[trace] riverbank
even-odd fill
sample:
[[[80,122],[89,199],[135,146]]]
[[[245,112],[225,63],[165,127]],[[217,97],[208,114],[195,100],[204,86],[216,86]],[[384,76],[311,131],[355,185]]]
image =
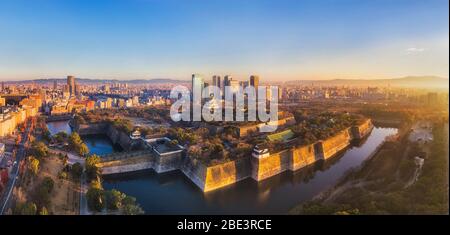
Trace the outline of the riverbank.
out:
[[[286,171],[261,181],[256,181],[250,177],[244,179],[232,184],[205,193],[179,170],[159,174],[152,170],[148,170],[103,176],[103,187],[108,190],[117,189],[129,195],[134,195],[147,214],[285,214],[293,207],[300,202],[310,200],[316,195],[334,185],[339,178],[349,169],[359,166],[375,149],[386,137],[397,134],[397,129],[375,127],[363,143],[351,146],[337,155],[325,161],[319,161],[294,171]]]

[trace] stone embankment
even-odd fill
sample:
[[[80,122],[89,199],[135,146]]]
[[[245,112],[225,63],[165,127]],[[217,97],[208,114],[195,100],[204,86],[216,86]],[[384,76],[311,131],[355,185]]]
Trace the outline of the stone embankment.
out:
[[[353,140],[360,140],[368,135],[373,128],[370,118],[359,125],[350,127],[327,139],[318,141],[314,143],[304,146],[297,146],[274,153],[271,153],[267,156],[259,158],[253,157],[252,160],[252,172],[251,177],[258,181],[271,177],[287,170],[294,171],[312,164],[317,161],[322,160],[326,160],[337,155],[351,145]]]
[[[111,140],[113,144],[117,144],[121,146],[124,151],[128,151],[134,148],[137,148],[136,145],[142,144],[138,141],[134,141],[130,138],[128,134],[118,130],[112,125],[108,123],[95,123],[93,124],[74,124],[73,126],[75,131],[81,136],[86,135],[90,135],[103,134],[107,135],[110,140]]]
[[[367,120],[361,124],[348,128],[329,138],[304,146],[297,146],[274,153],[271,153],[264,157],[259,158],[255,157],[248,157],[219,164],[212,166],[207,166],[182,154],[166,156],[160,156],[154,153],[148,153],[144,156],[139,156],[134,160],[128,162],[121,160],[116,163],[112,163],[113,160],[101,163],[102,174],[112,174],[128,172],[147,169],[153,169],[158,173],[176,170],[180,170],[203,191],[207,192],[233,184],[239,181],[250,177],[258,181],[266,179],[287,170],[295,171],[312,164],[320,160],[325,160],[337,155],[351,145],[353,140],[360,140],[366,137],[371,131],[373,127],[371,120]],[[109,134],[118,141],[123,141],[118,133],[108,130]],[[79,129],[91,133],[88,129]]]

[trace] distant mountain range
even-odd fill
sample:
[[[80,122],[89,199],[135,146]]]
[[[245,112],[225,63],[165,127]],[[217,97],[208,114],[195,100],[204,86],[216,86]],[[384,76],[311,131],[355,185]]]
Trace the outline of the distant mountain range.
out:
[[[407,77],[387,79],[344,79],[322,80],[297,80],[284,82],[284,84],[291,85],[312,85],[335,86],[381,86],[402,87],[445,88],[449,88],[449,79],[435,76],[407,76]],[[111,79],[107,80],[99,79],[77,78],[77,82],[84,84],[112,83],[121,82],[131,84],[158,84],[169,83],[173,84],[180,83],[189,83],[191,80],[181,80],[161,78],[157,79],[146,79],[124,80],[119,80]],[[48,79],[42,79],[18,81],[8,81],[5,83],[27,83],[31,82],[40,83],[52,83],[55,81],[62,83],[66,83],[66,78],[50,78]],[[265,83],[271,83],[270,81]]]
[[[76,78],[77,82],[83,84],[107,83],[115,83],[122,82],[120,83],[138,84],[142,84],[153,83],[157,84],[164,83],[185,83],[189,81],[178,80],[172,79],[142,79],[128,80],[106,79],[98,79],[80,78]],[[23,80],[24,81],[9,81],[6,83],[27,83],[31,82],[40,83],[53,83],[54,81],[61,82],[66,82],[68,78],[49,78],[47,79]]]
[[[407,76],[407,77],[387,79],[344,79],[322,80],[305,80],[289,81],[284,84],[301,84],[308,85],[312,84],[316,85],[333,86],[383,86],[400,87],[404,87],[443,88],[449,88],[449,79],[435,76]]]

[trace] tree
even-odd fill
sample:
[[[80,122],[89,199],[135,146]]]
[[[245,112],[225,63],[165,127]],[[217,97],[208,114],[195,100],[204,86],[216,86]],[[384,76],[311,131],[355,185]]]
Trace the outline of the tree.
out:
[[[20,214],[21,215],[36,215],[37,211],[37,207],[35,203],[31,202],[26,202],[28,203],[20,204],[22,203],[17,204],[16,209],[16,213]]]
[[[81,176],[83,169],[82,165],[81,164],[77,162],[78,163],[73,164],[71,168],[71,173],[73,178],[77,180],[79,180]]]
[[[46,206],[42,207],[39,213],[39,215],[48,215],[48,211],[46,207],[44,207]]]
[[[67,179],[68,176],[67,173],[68,172],[62,171],[58,174],[58,178],[61,179]]]
[[[35,193],[35,197],[39,205],[43,206],[47,206],[50,205],[50,197],[52,190],[53,192],[54,185],[54,181],[49,177],[45,177],[42,182],[37,189]]]
[[[78,147],[77,153],[80,155],[85,156],[89,153],[89,149],[85,143],[81,143]]]
[[[51,140],[51,134],[49,130],[47,129],[43,131],[42,136],[43,139],[48,142]]]
[[[54,140],[59,143],[63,143],[67,137],[67,134],[64,132],[58,132],[58,133],[54,135]],[[63,136],[66,135],[65,137]]]
[[[91,181],[90,186],[91,188],[102,189],[103,189],[102,185],[99,179],[98,178],[96,179]]]
[[[122,208],[122,214],[125,215],[139,215],[144,214],[144,210],[138,205],[124,205]]]
[[[105,192],[105,197],[107,205],[107,208],[111,210],[116,210],[122,207],[122,201],[126,196],[126,195],[119,191],[114,189]]]
[[[34,175],[38,175],[37,174],[39,170],[39,166],[40,162],[37,158],[33,156],[29,156],[28,161],[28,168]]]
[[[93,179],[99,174],[99,170],[97,166],[95,165],[98,164],[100,161],[100,157],[94,154],[87,158],[85,162],[86,172],[89,179]]]
[[[72,132],[70,136],[69,137],[69,142],[72,146],[79,145],[81,142],[82,144],[82,142],[81,138],[77,132]]]
[[[35,156],[40,159],[47,156],[48,154],[48,148],[43,142],[39,141],[40,142],[33,142],[32,146],[32,150]]]
[[[86,194],[88,206],[89,209],[95,211],[101,211],[104,207],[104,203],[103,205],[104,198],[103,200],[104,194],[102,189],[101,189],[90,187],[87,192]]]
[[[46,189],[49,194],[53,189],[54,187],[54,182],[52,178],[50,177],[45,177],[43,180],[43,181],[41,185],[42,188]]]
[[[100,157],[98,155],[94,154],[90,155],[87,159],[86,157],[86,167],[89,167],[94,166],[100,162]]]
[[[121,210],[122,214],[127,215],[137,215],[144,214],[144,212],[142,208],[136,203],[136,199],[133,197],[129,196],[125,196],[125,197],[122,201],[122,206]]]
[[[85,156],[89,153],[89,150],[87,146],[82,140],[78,133],[77,132],[73,132],[69,137],[69,141],[70,147],[80,155]]]

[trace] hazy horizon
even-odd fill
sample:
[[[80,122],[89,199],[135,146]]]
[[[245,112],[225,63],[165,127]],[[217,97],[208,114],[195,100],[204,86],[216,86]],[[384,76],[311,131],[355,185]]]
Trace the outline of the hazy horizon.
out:
[[[258,74],[263,81],[322,80],[345,79],[388,79],[409,76],[428,76],[449,77],[449,67],[448,0],[396,0],[362,1],[358,0],[278,1],[257,0],[203,1],[117,0],[77,1],[38,0],[34,1],[18,0],[4,0],[0,5],[0,81],[14,81],[53,78],[63,78],[69,74],[81,78],[129,80],[138,79],[164,79],[189,80],[191,73],[201,73],[208,79],[214,74],[222,75],[229,74],[241,80],[246,79],[252,74]]]

